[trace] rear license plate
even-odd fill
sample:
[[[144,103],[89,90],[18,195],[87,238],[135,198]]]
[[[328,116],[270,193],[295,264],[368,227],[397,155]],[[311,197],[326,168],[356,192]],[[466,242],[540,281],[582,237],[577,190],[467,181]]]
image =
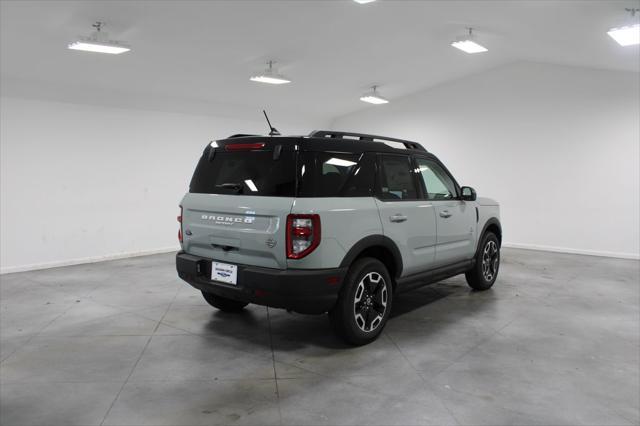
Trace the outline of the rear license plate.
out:
[[[222,282],[235,285],[237,284],[237,265],[233,265],[224,263],[216,262],[212,262],[211,275],[211,280],[216,281]]]

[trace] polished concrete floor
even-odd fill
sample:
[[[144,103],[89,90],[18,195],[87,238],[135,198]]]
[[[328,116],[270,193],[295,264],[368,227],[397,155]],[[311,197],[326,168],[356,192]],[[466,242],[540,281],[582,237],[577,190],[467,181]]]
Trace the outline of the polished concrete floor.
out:
[[[348,348],[332,335],[326,316],[303,316],[252,305],[239,316],[219,313],[203,301],[200,294],[176,278],[172,254],[161,255],[0,276],[0,423],[4,425],[267,425],[276,424],[353,425],[474,424],[497,425],[622,425],[639,423],[640,262],[634,261],[505,249],[500,275],[494,289],[481,293],[470,292],[462,276],[396,298],[392,317],[380,339],[367,347]]]

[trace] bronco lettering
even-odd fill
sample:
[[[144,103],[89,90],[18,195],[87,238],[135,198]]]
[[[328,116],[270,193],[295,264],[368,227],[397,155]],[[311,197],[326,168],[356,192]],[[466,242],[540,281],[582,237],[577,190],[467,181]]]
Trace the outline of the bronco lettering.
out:
[[[230,225],[234,223],[240,223],[251,224],[255,222],[255,217],[251,216],[238,217],[226,216],[219,216],[202,214],[201,217],[202,220],[209,220],[216,221],[216,223],[220,223]]]

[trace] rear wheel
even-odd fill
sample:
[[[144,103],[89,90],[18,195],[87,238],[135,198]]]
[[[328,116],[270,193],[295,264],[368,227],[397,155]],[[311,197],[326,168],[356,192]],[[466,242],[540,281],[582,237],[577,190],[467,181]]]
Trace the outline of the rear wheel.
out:
[[[202,294],[205,300],[212,306],[222,311],[227,312],[238,312],[242,311],[244,307],[245,307],[249,304],[245,302],[241,302],[226,298],[218,296],[208,292],[202,291]]]
[[[466,272],[465,276],[469,286],[475,290],[486,290],[492,287],[497,277],[500,264],[500,245],[497,236],[491,232],[487,232],[484,236],[481,243],[480,248],[476,256],[475,264],[473,268]]]
[[[335,307],[329,313],[330,320],[337,333],[347,342],[354,345],[364,345],[376,339],[382,331],[386,323],[390,313],[392,302],[392,285],[390,276],[384,264],[373,258],[363,258],[356,261],[350,268],[345,279],[341,293]]]

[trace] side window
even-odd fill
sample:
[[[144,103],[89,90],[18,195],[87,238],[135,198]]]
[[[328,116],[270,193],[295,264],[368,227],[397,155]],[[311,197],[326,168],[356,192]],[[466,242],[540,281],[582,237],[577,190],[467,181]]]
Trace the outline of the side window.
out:
[[[441,166],[434,162],[426,159],[417,158],[416,160],[420,174],[423,180],[427,195],[427,199],[432,200],[446,200],[456,198],[456,191],[454,182]]]
[[[408,156],[400,155],[381,155],[380,158],[381,171],[380,176],[380,192],[379,197],[383,200],[394,200],[417,199],[417,190],[414,177]]]
[[[301,176],[298,196],[303,197],[367,197],[372,196],[375,169],[372,154],[327,153],[323,152],[303,152],[301,156]]]
[[[370,153],[363,155],[355,168],[350,175],[341,191],[340,195],[344,197],[370,197],[373,195],[375,170],[375,155]]]

